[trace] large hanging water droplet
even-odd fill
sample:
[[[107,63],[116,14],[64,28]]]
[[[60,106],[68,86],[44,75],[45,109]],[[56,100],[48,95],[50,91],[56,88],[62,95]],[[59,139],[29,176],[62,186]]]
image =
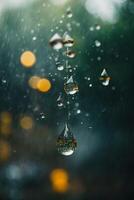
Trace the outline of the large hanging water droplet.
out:
[[[70,128],[69,128],[67,123],[66,123],[64,128],[60,135],[59,136],[57,140],[57,146],[56,144],[59,153],[63,155],[68,156],[73,154],[77,146],[77,143],[73,135],[70,130]]]
[[[64,85],[64,89],[66,93],[72,95],[78,92],[79,91],[78,86],[76,82],[74,82],[72,75]]]
[[[58,50],[62,48],[63,48],[63,41],[61,36],[57,33],[56,34],[55,33],[49,41],[49,43],[53,49]]]
[[[102,84],[102,85],[107,86],[109,85],[110,78],[106,70],[107,69],[103,69],[103,70],[101,74],[100,78],[99,78]]]
[[[66,31],[63,36],[63,43],[65,47],[72,47],[74,44],[74,40]]]

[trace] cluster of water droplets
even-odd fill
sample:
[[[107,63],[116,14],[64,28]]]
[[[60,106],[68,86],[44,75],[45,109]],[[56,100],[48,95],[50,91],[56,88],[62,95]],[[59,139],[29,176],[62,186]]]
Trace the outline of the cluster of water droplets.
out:
[[[70,100],[69,96],[72,96],[76,94],[79,90],[78,85],[76,81],[74,81],[73,72],[72,66],[69,64],[69,60],[70,60],[76,57],[76,54],[74,50],[72,50],[72,46],[73,47],[75,43],[73,37],[66,31],[62,36],[58,33],[54,33],[52,37],[50,38],[49,43],[52,48],[59,54],[63,53],[62,54],[62,55],[64,58],[64,63],[59,57],[61,56],[56,56],[55,61],[56,67],[58,71],[65,71],[63,72],[67,75],[63,77],[65,82],[64,85],[64,93],[60,92],[58,97],[57,98],[57,105],[61,110],[61,108],[65,108],[67,113],[67,121],[63,130],[59,136],[57,140],[57,148],[59,153],[66,156],[71,155],[73,154],[76,148],[77,144],[71,131],[70,130],[68,123],[70,116],[70,112],[69,107],[71,103]],[[72,18],[73,15],[69,7],[66,12],[67,17],[68,19]],[[66,98],[63,96],[66,95]],[[71,76],[70,74],[71,72]]]

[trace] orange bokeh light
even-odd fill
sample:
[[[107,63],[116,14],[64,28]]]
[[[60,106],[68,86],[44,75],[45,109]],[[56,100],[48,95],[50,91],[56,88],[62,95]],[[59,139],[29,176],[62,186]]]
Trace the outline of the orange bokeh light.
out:
[[[37,85],[40,79],[40,77],[36,76],[32,76],[29,80],[28,82],[30,87],[34,89],[37,89]]]
[[[39,80],[37,84],[37,89],[41,92],[48,92],[51,88],[51,82],[47,79],[45,78],[43,78]]]
[[[67,191],[69,187],[69,180],[68,182],[69,177],[67,171],[63,169],[56,169],[52,171],[50,175],[50,179],[52,184],[53,190],[56,192],[63,193]]]
[[[28,130],[32,128],[33,126],[33,119],[29,116],[23,116],[25,117],[21,118],[20,123],[20,125],[23,129]]]
[[[2,112],[0,115],[0,119],[2,124],[11,124],[12,122],[12,117],[10,113],[8,112]]]
[[[0,161],[4,161],[8,160],[8,159],[10,155],[11,150],[10,146],[6,141],[0,140]]]
[[[33,66],[36,62],[36,57],[34,53],[30,51],[27,51],[23,52],[20,58],[20,61],[23,66],[27,68],[29,68]]]

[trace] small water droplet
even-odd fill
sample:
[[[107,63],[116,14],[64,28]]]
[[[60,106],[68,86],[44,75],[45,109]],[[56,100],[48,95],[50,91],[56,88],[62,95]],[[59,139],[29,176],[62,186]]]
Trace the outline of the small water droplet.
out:
[[[90,31],[94,31],[94,27],[92,25],[89,29]]]
[[[98,24],[98,26],[97,24],[95,28],[97,29],[95,30],[100,30],[101,28],[102,27]]]
[[[72,47],[74,44],[74,40],[66,31],[63,36],[63,43],[65,47]]]
[[[109,85],[110,79],[110,78],[106,70],[107,69],[103,69],[102,73],[101,74],[100,78],[99,78],[102,84],[102,85],[107,86]]]
[[[60,93],[59,97],[57,99],[57,103],[58,107],[63,107],[64,105],[64,101],[62,95],[62,93]]]
[[[96,47],[100,47],[101,46],[101,42],[97,40],[95,40],[95,45]]]
[[[58,50],[62,48],[63,48],[63,41],[61,36],[57,33],[56,34],[55,33],[49,41],[49,43],[53,49]]]
[[[76,54],[74,51],[70,50],[66,52],[66,56],[70,58],[75,58]]]
[[[33,37],[32,39],[33,41],[37,40],[37,37]]]
[[[72,18],[73,15],[71,10],[69,8],[67,11],[67,16],[68,18]]]
[[[77,111],[77,114],[80,114],[81,112],[81,110],[79,108]]]

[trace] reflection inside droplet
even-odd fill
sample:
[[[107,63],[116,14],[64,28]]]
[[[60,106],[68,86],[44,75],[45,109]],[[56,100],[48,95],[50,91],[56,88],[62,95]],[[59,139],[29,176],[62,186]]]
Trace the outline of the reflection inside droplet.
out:
[[[102,84],[102,85],[107,86],[108,86],[111,78],[109,76],[106,70],[107,69],[103,69],[103,70],[101,74],[100,78],[99,78]]]
[[[74,44],[74,40],[66,31],[63,36],[63,42],[65,47],[72,47]]]
[[[63,155],[68,156],[73,154],[77,146],[76,140],[75,140],[73,135],[70,130],[70,129],[66,123],[65,126],[65,127],[61,134],[59,136],[57,140],[57,148],[59,153]]]
[[[64,89],[66,93],[72,95],[78,92],[79,90],[77,83],[73,81],[73,78],[72,75],[64,85]]]

